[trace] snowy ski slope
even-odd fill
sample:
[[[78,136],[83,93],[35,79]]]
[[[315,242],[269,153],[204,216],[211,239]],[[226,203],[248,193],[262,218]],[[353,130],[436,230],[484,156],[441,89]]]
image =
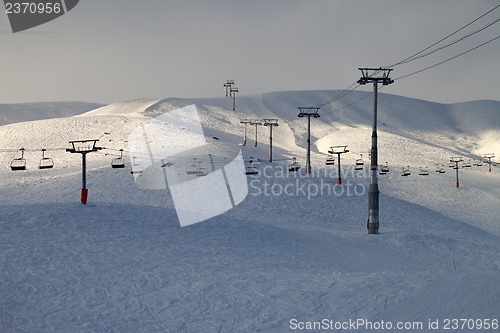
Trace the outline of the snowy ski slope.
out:
[[[371,95],[355,105],[341,109],[364,96],[366,92],[353,92],[341,100],[320,109],[321,117],[312,121],[313,176],[285,172],[294,155],[304,166],[307,122],[297,117],[299,106],[320,105],[340,91],[295,91],[236,97],[236,113],[229,98],[138,100],[108,105],[74,117],[30,121],[0,126],[0,332],[320,332],[320,328],[300,329],[326,319],[339,323],[362,320],[377,324],[393,322],[393,329],[371,330],[365,326],[330,331],[444,332],[446,320],[457,318],[474,319],[472,332],[499,332],[498,328],[478,329],[477,325],[500,320],[500,165],[488,174],[486,165],[460,169],[460,189],[455,188],[455,172],[447,166],[449,158],[456,155],[475,162],[488,152],[500,156],[500,101],[478,101],[447,105],[386,94],[379,94],[379,161],[388,163],[391,172],[380,177],[380,235],[368,235],[366,231],[369,150],[371,131]],[[221,168],[241,149],[245,159],[259,159],[260,175],[248,177],[249,195],[238,207],[201,223],[181,228],[169,190],[149,190],[136,184],[130,172],[129,133],[149,119],[190,104],[196,104],[209,146],[195,152],[208,167],[208,152],[215,156],[214,168]],[[98,139],[103,150],[88,155],[89,204],[80,205],[81,156],[64,151],[74,139]],[[274,162],[268,163],[268,128],[259,127],[258,147],[253,148],[253,127],[248,130],[248,144],[243,147],[243,118],[278,118],[280,125],[273,130]],[[327,147],[346,144],[351,152],[342,156],[343,186],[337,186],[336,166],[325,166]],[[12,172],[8,164],[26,147],[27,170]],[[42,147],[55,163],[54,169],[38,170]],[[111,169],[110,162],[119,155],[119,149],[125,149],[126,169]],[[354,162],[363,153],[364,170],[354,172]],[[411,330],[396,329],[397,322],[414,325]],[[445,165],[445,174],[435,173],[436,163]],[[412,174],[401,178],[401,168],[409,166]],[[421,167],[428,167],[429,176],[418,176]],[[438,320],[439,330],[429,329],[429,322]]]

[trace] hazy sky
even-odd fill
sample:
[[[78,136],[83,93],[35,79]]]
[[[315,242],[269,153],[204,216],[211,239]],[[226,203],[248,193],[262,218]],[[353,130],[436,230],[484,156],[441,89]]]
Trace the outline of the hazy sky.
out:
[[[6,14],[0,11],[0,58],[2,65],[0,80],[0,103],[70,100],[109,103],[139,98],[190,97],[214,97],[224,95],[223,82],[233,78],[242,95],[285,90],[344,89],[361,77],[358,67],[377,67],[390,65],[419,51],[449,34],[497,5],[497,0],[216,0],[82,0],[74,9],[60,18],[31,30],[12,34]],[[500,38],[480,49],[433,69],[396,82],[382,91],[385,92],[446,103],[480,99],[500,100]],[[436,54],[393,69],[393,79],[418,70],[460,53],[500,34],[500,22],[490,28]],[[499,7],[460,35],[473,31],[499,18]],[[370,86],[359,90],[371,90]]]

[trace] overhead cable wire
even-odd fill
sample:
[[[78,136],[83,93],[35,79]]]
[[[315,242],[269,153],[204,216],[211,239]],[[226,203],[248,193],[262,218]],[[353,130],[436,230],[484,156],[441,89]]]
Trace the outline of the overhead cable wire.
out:
[[[461,53],[430,66],[424,68],[405,75],[399,77],[394,79],[394,80],[398,80],[417,74],[430,69],[438,66],[445,63],[464,55],[473,51],[494,41],[500,38],[500,36],[497,36],[477,46],[467,50]]]
[[[460,38],[436,49],[420,55],[418,56],[402,62],[398,63],[398,65],[405,64],[418,59],[428,56],[458,43],[461,41],[478,33],[499,22],[500,18],[499,18],[492,22],[490,23],[486,26],[482,28]],[[393,67],[397,66],[396,64],[395,66],[391,66]]]
[[[432,54],[438,52],[438,51],[451,46],[471,36],[476,34],[497,23],[500,19],[498,19],[479,29],[450,43],[435,50],[430,51],[424,54],[423,53],[458,33],[481,19],[498,8],[500,7],[500,4],[499,4],[460,28],[436,42],[416,53],[390,66],[386,66],[383,68],[390,68],[416,60]],[[346,96],[358,88],[360,85],[354,86],[358,83],[356,81],[337,95],[317,107],[321,107],[330,104]],[[483,45],[481,45],[473,49],[467,51],[461,54],[429,67],[409,74],[407,76],[399,77],[398,79],[405,77],[410,76],[437,66],[471,51]],[[333,111],[341,110],[357,103],[370,95],[370,94],[354,102]],[[378,74],[374,72],[371,76]],[[488,43],[493,40],[486,42]]]
[[[435,46],[456,34],[479,20],[488,14],[500,7],[500,4],[499,4],[485,13],[480,16],[462,27],[443,38],[429,46],[418,52],[392,65],[386,67],[394,67],[407,62],[411,61],[411,59],[416,57]]]

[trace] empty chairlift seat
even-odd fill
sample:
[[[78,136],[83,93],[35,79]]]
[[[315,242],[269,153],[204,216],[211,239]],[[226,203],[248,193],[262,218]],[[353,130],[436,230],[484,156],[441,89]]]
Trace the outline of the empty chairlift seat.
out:
[[[42,149],[42,158],[40,159],[39,168],[40,169],[50,169],[54,167],[54,163],[52,159],[52,158],[45,157],[45,153],[46,149]]]
[[[334,165],[335,161],[335,157],[331,154],[327,154],[329,155],[327,156],[325,164],[328,165]]]
[[[360,158],[358,159],[356,159],[355,164],[355,170],[363,170],[364,166],[364,163],[362,159],[362,154],[360,154]]]
[[[131,166],[131,174],[142,174],[144,170],[142,164],[138,163],[136,163],[136,157],[133,157],[133,164]]]
[[[125,163],[123,157],[123,149],[120,149],[120,157],[114,158],[111,163],[111,167],[114,168],[123,168],[125,167]]]
[[[26,161],[24,157],[24,153],[25,149],[23,148],[20,149],[21,153],[21,157],[13,159],[11,162],[10,166],[12,171],[15,171],[26,170]]]
[[[249,163],[245,168],[245,174],[248,175],[253,175],[258,174],[258,170],[253,166],[253,159],[251,159],[250,158]]]
[[[198,171],[198,167],[196,165],[196,158],[193,158],[194,161],[192,165],[186,168],[186,174],[191,175],[196,175]]]
[[[403,167],[402,174],[400,174],[404,177],[408,177],[407,176],[411,175],[410,168],[408,165],[407,167]]]
[[[198,177],[203,176],[207,176],[208,174],[208,172],[206,168],[205,167],[201,167],[201,163],[203,162],[199,161],[199,166],[196,172],[196,176]]]

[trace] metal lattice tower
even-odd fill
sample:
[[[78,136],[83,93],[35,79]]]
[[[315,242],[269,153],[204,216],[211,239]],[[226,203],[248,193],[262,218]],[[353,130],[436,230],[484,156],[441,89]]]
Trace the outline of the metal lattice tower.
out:
[[[374,68],[359,68],[363,76],[356,82],[362,85],[369,83],[373,83],[374,103],[373,108],[372,139],[370,174],[370,187],[368,195],[368,217],[367,226],[369,234],[378,234],[379,224],[379,194],[377,170],[378,166],[377,128],[377,114],[378,92],[378,84],[387,85],[391,84],[395,81],[391,79],[390,80],[389,75],[392,69]]]
[[[310,121],[311,117],[315,118],[319,118],[320,116],[318,112],[320,108],[318,107],[298,107],[299,111],[299,113],[298,117],[301,118],[307,117],[308,119],[308,129],[307,146],[306,167],[306,174],[310,174],[311,173],[310,152]]]
[[[268,158],[269,162],[272,162],[272,143],[273,127],[277,127],[278,125],[278,119],[263,119],[263,124],[264,126],[268,126],[270,130],[269,145],[269,156]]]
[[[342,184],[341,171],[341,162],[340,164],[341,154],[343,154],[349,152],[349,150],[347,150],[347,146],[331,146],[329,152],[331,154],[337,154],[338,158],[338,184],[340,185]]]

